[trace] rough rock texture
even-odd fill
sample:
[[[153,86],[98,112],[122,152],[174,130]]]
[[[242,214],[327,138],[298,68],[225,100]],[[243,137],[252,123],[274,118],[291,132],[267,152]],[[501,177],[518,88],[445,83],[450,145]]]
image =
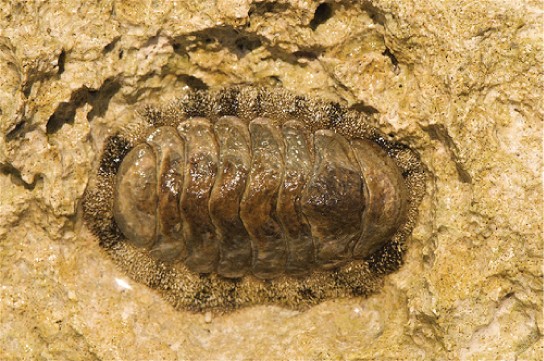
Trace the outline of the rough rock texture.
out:
[[[542,83],[543,79],[542,4],[537,1],[342,1],[323,3],[302,1],[254,2],[242,0],[192,1],[32,1],[3,2],[0,7],[0,345],[0,359],[373,359],[543,359],[542,268]],[[125,277],[104,254],[81,223],[79,201],[105,136],[134,119],[137,105],[170,101],[184,86],[201,87],[240,83],[277,86],[379,112],[379,127],[419,151],[429,171],[428,189],[403,267],[387,279],[383,291],[366,299],[344,299],[327,302],[302,313],[263,305],[224,315],[201,315],[175,311],[159,295]]]

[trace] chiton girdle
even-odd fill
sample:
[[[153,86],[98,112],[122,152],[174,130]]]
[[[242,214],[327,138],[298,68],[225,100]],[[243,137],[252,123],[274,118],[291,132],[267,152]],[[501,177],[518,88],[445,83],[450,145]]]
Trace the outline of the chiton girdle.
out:
[[[418,206],[424,191],[424,169],[416,153],[405,145],[388,141],[380,132],[369,124],[369,115],[334,103],[293,94],[283,89],[241,86],[221,89],[189,91],[179,100],[165,108],[146,107],[141,113],[147,124],[124,131],[107,138],[97,172],[86,193],[84,204],[85,219],[102,246],[133,278],[157,289],[178,308],[193,310],[217,309],[226,310],[252,304],[275,303],[294,308],[301,308],[330,298],[364,295],[375,291],[384,275],[400,267],[405,241],[414,226]]]

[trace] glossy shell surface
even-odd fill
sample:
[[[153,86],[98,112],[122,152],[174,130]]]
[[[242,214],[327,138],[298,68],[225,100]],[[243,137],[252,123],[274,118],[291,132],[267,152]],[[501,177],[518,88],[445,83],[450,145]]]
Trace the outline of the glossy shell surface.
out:
[[[344,108],[335,103],[309,99],[276,89],[236,87],[210,91],[193,91],[164,109],[146,108],[142,113],[148,124],[112,136],[106,141],[95,181],[89,188],[84,205],[86,220],[105,248],[133,277],[159,289],[177,307],[198,310],[216,308],[224,310],[257,303],[278,303],[297,308],[336,296],[364,295],[375,290],[382,276],[400,266],[405,239],[411,231],[424,186],[423,168],[416,154],[404,145],[389,142],[369,124],[369,115]]]

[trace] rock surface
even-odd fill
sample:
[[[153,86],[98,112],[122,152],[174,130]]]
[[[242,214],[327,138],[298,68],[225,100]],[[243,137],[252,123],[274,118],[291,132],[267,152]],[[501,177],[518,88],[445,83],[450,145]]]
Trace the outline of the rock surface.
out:
[[[542,4],[537,1],[340,1],[335,2],[222,0],[218,1],[45,1],[4,2],[0,9],[0,322],[0,359],[351,359],[543,359],[542,268],[542,85],[543,81]],[[105,135],[133,120],[138,105],[172,101],[183,87],[221,86],[243,83],[277,86],[379,112],[377,126],[419,151],[430,175],[417,226],[409,243],[404,267],[387,278],[383,291],[369,298],[332,300],[302,313],[269,306],[256,306],[225,315],[193,314],[176,311],[155,292],[126,278],[100,249],[81,222],[79,203]]]

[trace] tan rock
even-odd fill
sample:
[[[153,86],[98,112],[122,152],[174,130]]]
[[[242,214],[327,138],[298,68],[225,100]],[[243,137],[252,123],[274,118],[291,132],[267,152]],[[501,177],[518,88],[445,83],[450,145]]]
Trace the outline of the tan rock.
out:
[[[542,3],[535,1],[339,1],[322,4],[299,1],[266,2],[234,1],[89,1],[69,0],[45,2],[33,1],[3,3],[0,9],[0,345],[0,359],[334,359],[543,359],[542,274],[542,82],[543,78]],[[388,277],[381,293],[366,299],[333,300],[303,312],[262,305],[212,317],[176,311],[156,293],[124,276],[83,227],[78,206],[105,136],[135,120],[135,110],[144,103],[161,103],[174,99],[184,86],[219,86],[239,83],[281,86],[301,94],[324,97],[378,112],[378,127],[418,149],[429,174],[427,193],[401,270]]]

